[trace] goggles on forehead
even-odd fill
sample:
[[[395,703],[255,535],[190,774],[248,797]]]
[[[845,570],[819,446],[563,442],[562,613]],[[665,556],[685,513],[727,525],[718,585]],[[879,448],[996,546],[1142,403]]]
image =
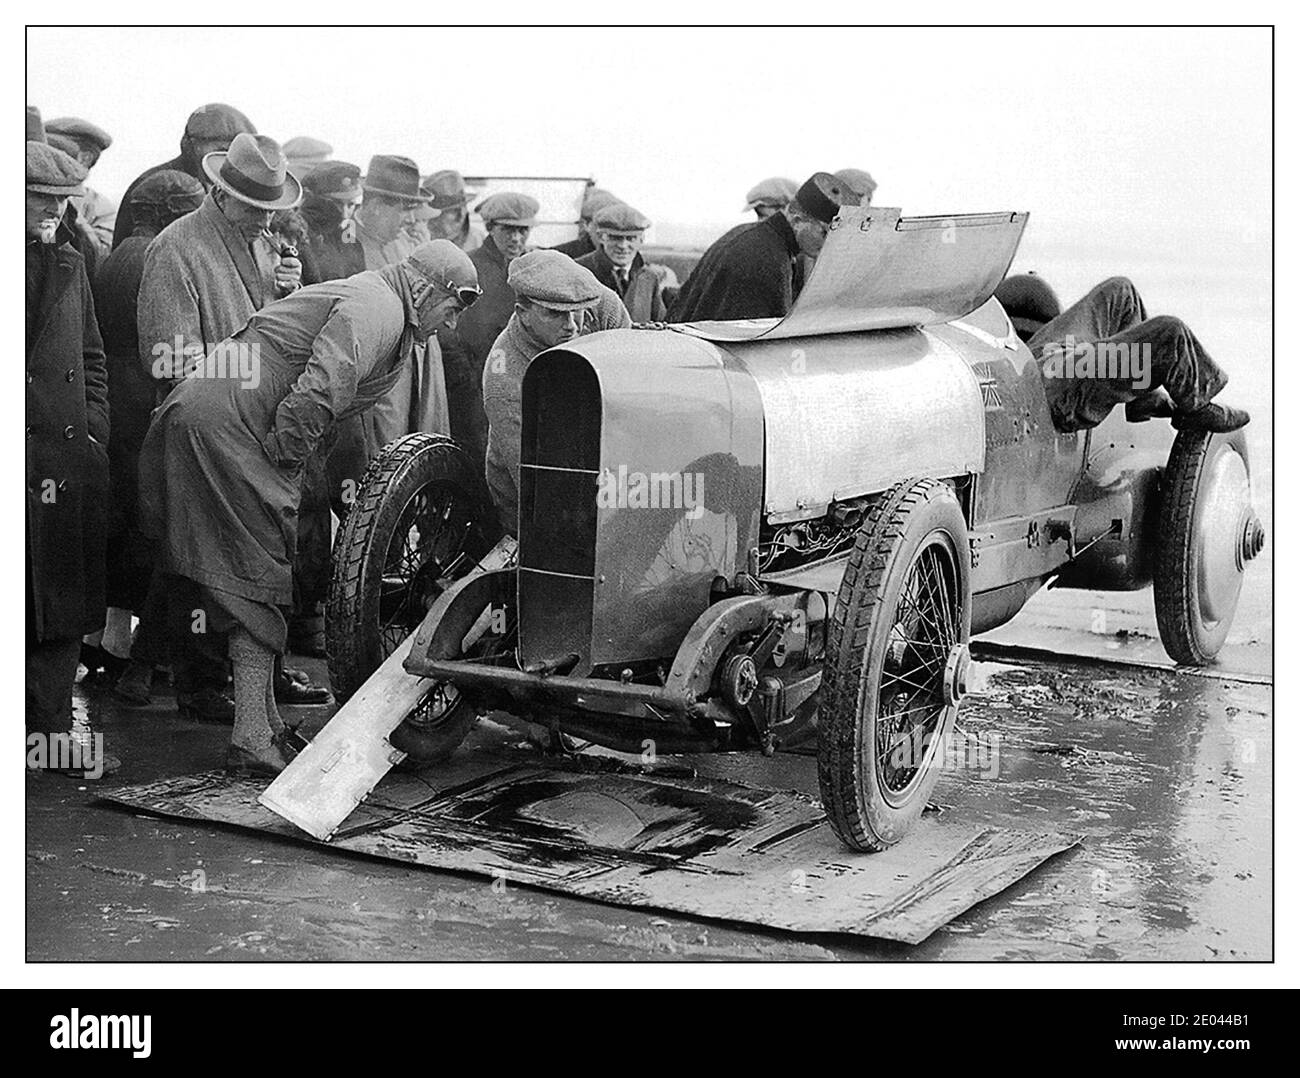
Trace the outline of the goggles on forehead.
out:
[[[442,287],[449,295],[454,296],[463,307],[470,307],[482,294],[482,289],[475,286],[459,286],[447,280]]]

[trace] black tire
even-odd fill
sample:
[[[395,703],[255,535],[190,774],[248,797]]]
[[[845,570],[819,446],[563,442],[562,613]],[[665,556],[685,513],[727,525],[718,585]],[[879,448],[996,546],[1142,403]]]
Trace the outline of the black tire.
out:
[[[1177,435],[1162,479],[1159,530],[1154,579],[1154,596],[1159,634],[1167,653],[1177,663],[1200,666],[1212,663],[1227,637],[1237,605],[1245,563],[1262,546],[1262,528],[1258,533],[1258,544],[1251,548],[1251,528],[1259,525],[1250,506],[1249,469],[1241,433],[1226,436],[1186,429]]]
[[[494,519],[484,484],[458,444],[442,436],[418,433],[402,437],[386,446],[370,463],[334,545],[332,576],[326,606],[326,647],[332,687],[339,702],[347,700],[418,625],[448,582],[466,574],[489,549],[492,537],[484,525]],[[476,713],[452,686],[437,685],[390,736],[393,745],[407,753],[406,765],[418,768],[444,759],[459,746],[475,723]]]
[[[835,833],[855,850],[879,851],[896,844],[919,819],[937,779],[942,749],[950,734],[965,681],[970,625],[970,552],[963,513],[951,489],[939,481],[924,479],[899,484],[876,502],[861,526],[842,581],[828,633],[820,703],[818,756],[821,799]]]

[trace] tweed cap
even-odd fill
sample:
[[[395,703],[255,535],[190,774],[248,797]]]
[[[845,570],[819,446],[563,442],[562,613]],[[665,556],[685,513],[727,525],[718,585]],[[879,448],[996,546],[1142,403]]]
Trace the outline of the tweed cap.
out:
[[[651,227],[652,222],[637,210],[624,203],[614,203],[603,208],[597,212],[593,219],[598,229],[612,234],[639,234]]]
[[[26,191],[67,197],[84,195],[85,190],[82,184],[87,174],[86,168],[69,155],[45,143],[28,140],[26,144]]]
[[[829,224],[842,206],[857,206],[860,202],[860,196],[841,180],[829,173],[817,171],[799,189],[794,200],[802,209],[818,220]]]
[[[304,187],[314,195],[345,202],[352,202],[362,198],[361,171],[360,166],[344,161],[325,161],[315,166],[302,180]]]
[[[46,133],[55,133],[72,139],[79,143],[94,147],[102,152],[112,144],[112,136],[96,125],[79,117],[60,117],[45,122]]]
[[[525,253],[512,261],[509,268],[507,282],[516,295],[548,308],[563,311],[583,309],[596,305],[601,296],[601,285],[590,271],[559,251],[542,249]]]
[[[835,171],[834,175],[861,197],[862,204],[869,204],[877,186],[876,182],[869,172],[864,170],[848,168]]]
[[[581,218],[585,220],[593,220],[596,214],[602,209],[621,200],[607,190],[592,186],[588,188],[585,194],[580,212]]]
[[[477,269],[467,254],[449,240],[440,239],[425,242],[416,248],[408,257],[405,264],[417,275],[443,290],[443,294],[458,289],[478,289]]]
[[[782,177],[769,177],[751,188],[746,197],[746,209],[752,209],[759,205],[770,205],[783,208],[794,198],[799,186],[792,180]]]
[[[164,169],[149,175],[132,190],[130,201],[132,205],[155,206],[180,215],[197,209],[204,199],[204,189],[200,181],[187,173],[173,169]]]
[[[45,142],[49,145],[75,158],[77,157],[81,149],[76,140],[70,137],[51,132],[47,129]]]
[[[512,192],[502,192],[491,195],[475,207],[486,225],[500,224],[527,227],[534,226],[541,206],[536,199],[523,194]]]
[[[231,106],[220,103],[211,103],[200,107],[189,115],[185,129],[185,135],[192,139],[206,140],[213,139],[232,139],[240,133],[257,134],[254,126],[243,113]]]

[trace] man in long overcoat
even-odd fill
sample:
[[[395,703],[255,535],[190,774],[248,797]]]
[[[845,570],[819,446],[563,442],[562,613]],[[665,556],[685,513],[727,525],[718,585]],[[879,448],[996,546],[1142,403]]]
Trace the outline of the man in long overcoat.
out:
[[[295,206],[301,199],[301,183],[287,171],[287,162],[277,142],[264,136],[238,134],[228,150],[209,153],[202,163],[211,187],[199,209],[168,226],[148,247],[137,306],[141,362],[158,384],[161,398],[184,376],[185,369],[243,326],[258,309],[299,287],[302,265],[297,258],[282,257],[269,238],[268,227],[275,211]],[[177,650],[174,660],[178,710],[199,720],[229,721],[234,707],[225,693],[225,643],[211,634],[187,631],[191,613],[174,601],[169,617]],[[276,687],[283,698],[304,704],[329,698],[322,688],[310,686],[297,688],[291,678],[280,678]]]
[[[86,170],[76,161],[47,144],[29,141],[26,145],[26,544],[26,723],[29,734],[68,732],[71,721],[71,699],[82,635],[101,629],[104,616],[104,509],[107,498],[109,422],[106,369],[90,286],[81,256],[68,245],[53,242],[69,198],[81,193]]]
[[[401,264],[307,287],[263,309],[173,391],[154,416],[141,455],[141,520],[159,544],[160,569],[171,575],[172,585],[202,605],[209,624],[228,632],[235,682],[235,724],[227,765],[244,774],[275,774],[293,755],[271,698],[272,658],[284,646],[288,628],[282,611],[292,600],[292,569],[302,469],[340,423],[381,401],[416,356],[416,346],[478,297],[473,267],[467,256],[447,240],[424,244]],[[240,379],[242,356],[256,357],[257,382]]]

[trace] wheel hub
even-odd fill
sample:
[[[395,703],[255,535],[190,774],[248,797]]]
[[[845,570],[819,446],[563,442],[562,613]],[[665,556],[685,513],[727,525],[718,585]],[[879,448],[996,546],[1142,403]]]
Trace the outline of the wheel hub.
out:
[[[1207,623],[1214,624],[1233,615],[1241,585],[1245,563],[1262,548],[1263,530],[1250,504],[1250,484],[1244,461],[1238,452],[1225,447],[1210,464],[1200,493],[1194,542],[1196,546],[1197,586],[1201,614]]]
[[[721,686],[725,697],[730,705],[738,709],[745,709],[750,702],[758,686],[758,671],[753,658],[747,654],[733,656],[727,662],[722,673]]]
[[[968,674],[971,658],[968,644],[958,642],[951,646],[946,662],[943,677],[943,695],[945,703],[950,706],[956,706],[966,694],[968,689]]]

